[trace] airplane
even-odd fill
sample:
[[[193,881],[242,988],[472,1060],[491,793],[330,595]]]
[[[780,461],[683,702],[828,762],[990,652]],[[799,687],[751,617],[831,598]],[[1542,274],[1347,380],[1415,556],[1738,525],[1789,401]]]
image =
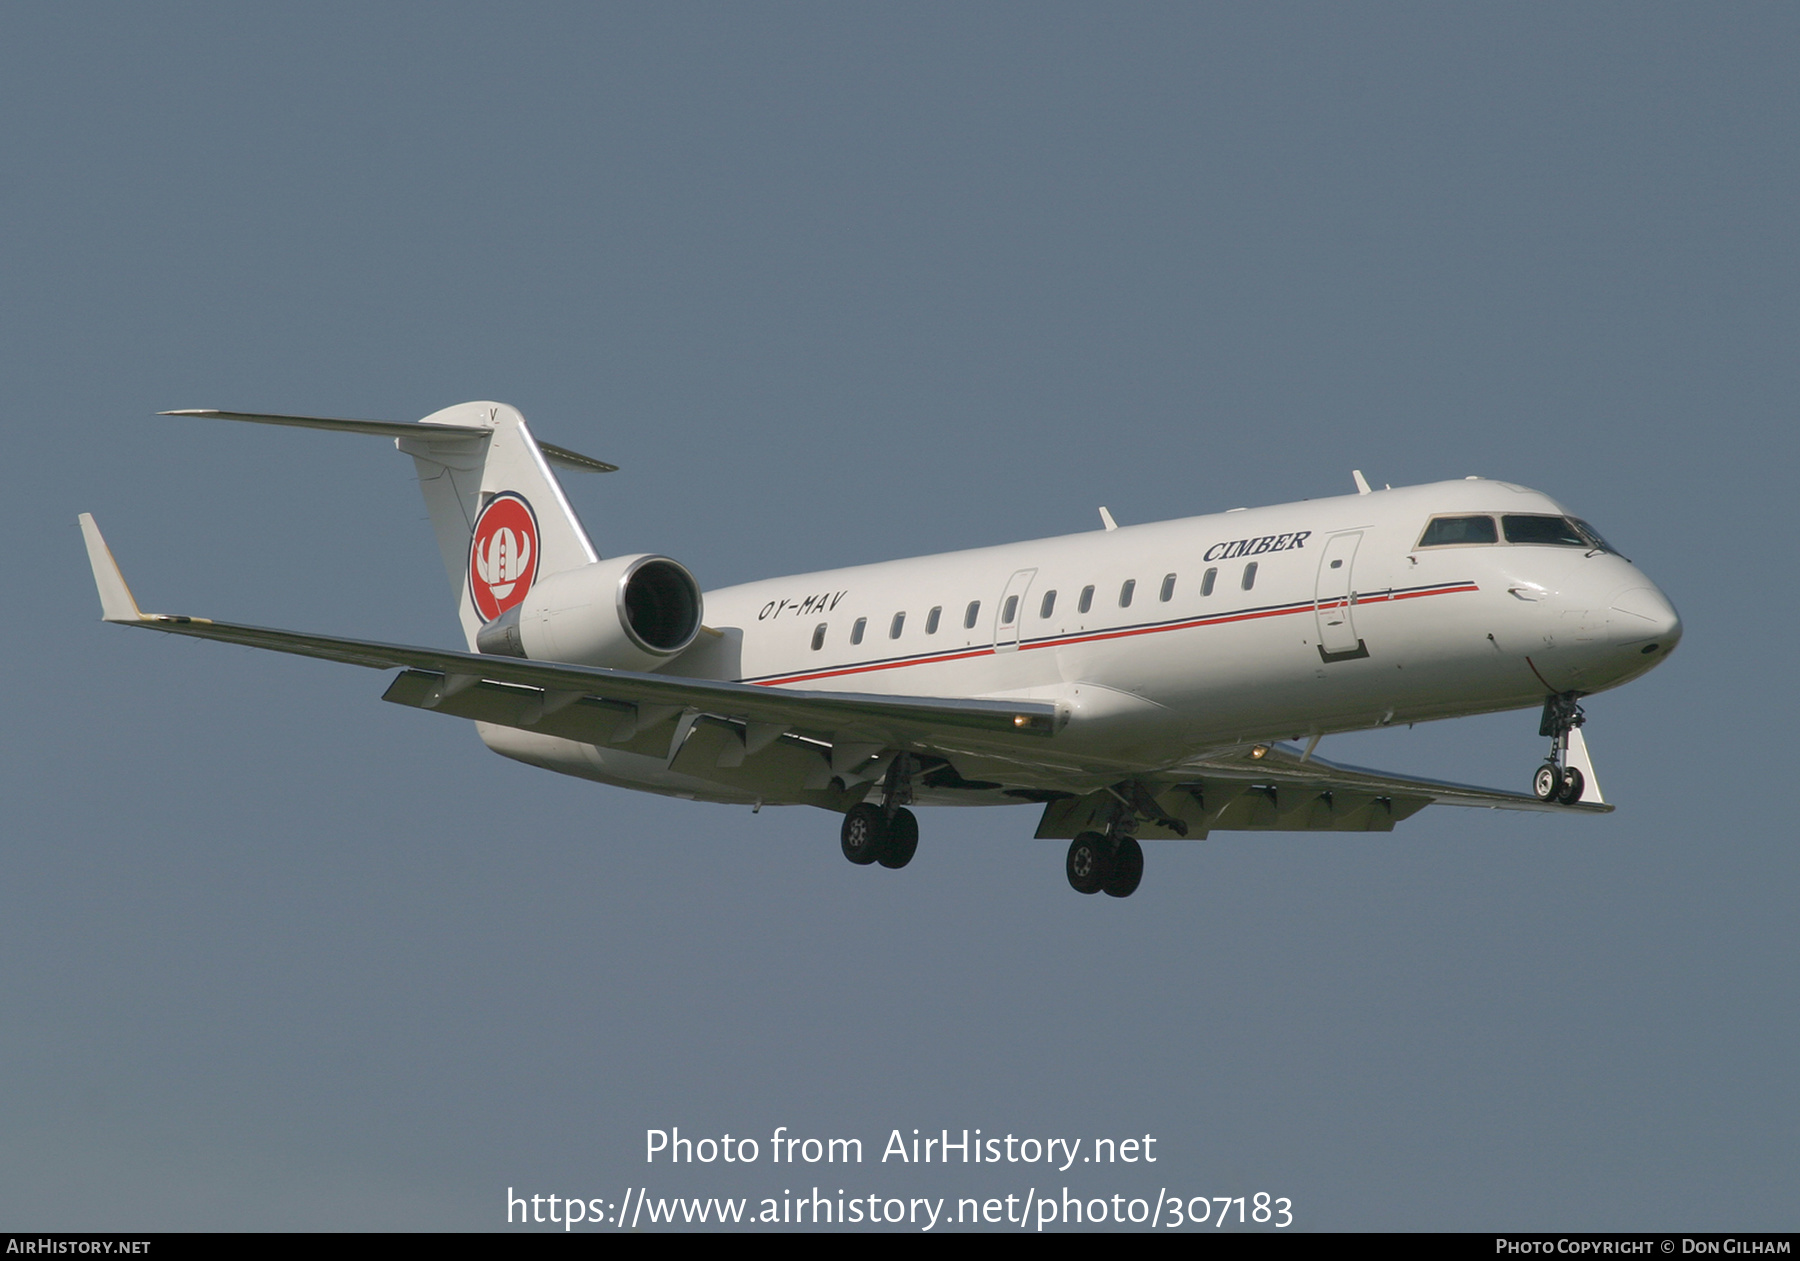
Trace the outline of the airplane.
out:
[[[601,558],[553,471],[612,472],[616,466],[535,439],[514,407],[473,401],[407,423],[200,410],[161,413],[385,436],[413,460],[464,630],[464,652],[141,612],[90,513],[79,517],[106,622],[397,671],[383,700],[472,722],[489,750],[547,770],[672,797],[749,806],[808,804],[841,814],[840,849],[853,864],[905,868],[919,845],[914,805],[1037,805],[1036,838],[1069,841],[1064,872],[1075,891],[1129,897],[1143,877],[1142,840],[1200,839],[1215,831],[1384,831],[1429,805],[1584,813],[1608,812],[1582,732],[1582,697],[1635,680],[1669,655],[1683,628],[1665,594],[1586,523],[1537,490],[1478,477],[1375,491],[1357,470],[1354,494],[1149,524],[1120,526],[1102,506],[1100,528],[1086,533],[759,581],[704,593],[686,565],[654,553]],[[1541,707],[1539,736],[1551,742],[1529,795],[1333,764],[1315,754],[1324,735],[1461,716]]]

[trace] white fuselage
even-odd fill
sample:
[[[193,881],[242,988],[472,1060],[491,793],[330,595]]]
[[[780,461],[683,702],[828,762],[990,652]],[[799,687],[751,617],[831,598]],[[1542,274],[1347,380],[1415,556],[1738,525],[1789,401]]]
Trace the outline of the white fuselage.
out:
[[[1662,660],[1680,637],[1680,621],[1662,593],[1631,562],[1611,552],[1564,545],[1497,543],[1420,547],[1421,533],[1431,518],[1459,513],[1567,515],[1537,491],[1490,480],[1468,479],[1127,527],[750,583],[706,594],[706,621],[724,633],[666,666],[668,673],[724,677],[777,687],[917,696],[1033,698],[1058,702],[1069,714],[1064,729],[1032,750],[1032,766],[972,744],[956,765],[963,776],[1058,786],[1162,769],[1221,746],[1536,706],[1550,693],[1601,691],[1634,678]],[[583,774],[656,790],[708,797],[704,783],[677,781],[647,758],[595,749]]]

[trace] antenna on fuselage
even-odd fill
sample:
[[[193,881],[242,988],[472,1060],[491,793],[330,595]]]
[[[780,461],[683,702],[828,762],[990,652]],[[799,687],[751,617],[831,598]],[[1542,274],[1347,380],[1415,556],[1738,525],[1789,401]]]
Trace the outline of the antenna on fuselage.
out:
[[[1353,478],[1359,494],[1366,495],[1373,493],[1360,468],[1353,471]]]
[[[1114,531],[1119,527],[1106,506],[1099,506],[1099,513],[1103,523],[1103,527],[1105,531]]]

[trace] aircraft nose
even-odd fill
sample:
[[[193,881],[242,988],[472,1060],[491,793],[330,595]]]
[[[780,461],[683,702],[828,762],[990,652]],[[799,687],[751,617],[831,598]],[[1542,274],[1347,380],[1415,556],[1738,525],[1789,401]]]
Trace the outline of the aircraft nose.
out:
[[[1680,641],[1682,626],[1679,616],[1662,592],[1651,586],[1640,585],[1621,590],[1610,599],[1610,616],[1614,637],[1620,643],[1645,643],[1642,652],[1667,654]]]

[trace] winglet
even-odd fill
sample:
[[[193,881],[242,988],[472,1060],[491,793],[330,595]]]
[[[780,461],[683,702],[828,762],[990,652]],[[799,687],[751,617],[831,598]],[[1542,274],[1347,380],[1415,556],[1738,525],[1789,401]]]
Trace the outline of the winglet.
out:
[[[81,513],[78,519],[83,534],[102,607],[104,621],[129,623],[145,620],[91,513]]]

